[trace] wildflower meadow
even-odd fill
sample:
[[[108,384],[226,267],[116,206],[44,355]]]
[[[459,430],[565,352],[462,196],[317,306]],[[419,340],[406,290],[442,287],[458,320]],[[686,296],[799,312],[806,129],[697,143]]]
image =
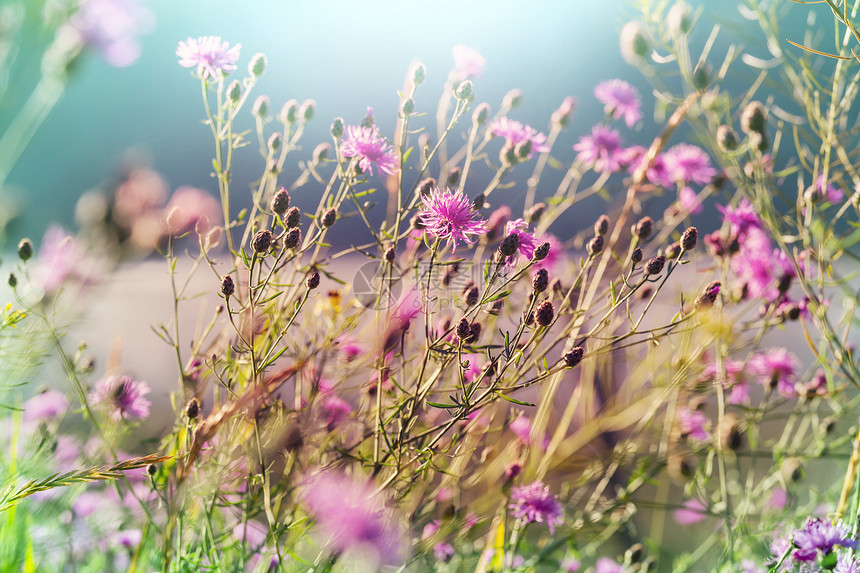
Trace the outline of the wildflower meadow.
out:
[[[263,93],[260,84],[281,54],[246,50],[252,38],[183,35],[158,48],[165,64],[158,73],[181,80],[198,131],[207,135],[206,161],[188,165],[209,185],[173,184],[146,162],[128,163],[98,189],[76,195],[72,227],[47,220],[43,234],[9,223],[5,228],[3,311],[0,317],[0,571],[587,572],[860,572],[860,363],[856,358],[860,256],[860,119],[860,22],[858,1],[724,0],[719,7],[680,0],[625,2],[612,43],[627,72],[586,86],[587,98],[563,97],[536,123],[523,112],[541,88],[514,84],[500,102],[483,97],[482,77],[494,61],[466,42],[444,47],[449,67],[439,70],[413,59],[396,86],[397,106],[385,110],[356,100],[340,113],[324,116],[316,102]],[[0,204],[10,222],[16,209],[39,213],[38,201],[14,205],[4,190],[13,167],[90,58],[118,69],[134,65],[155,22],[146,4],[137,0],[11,1],[0,6]],[[782,30],[788,7],[806,21],[799,35]],[[106,307],[117,286],[131,284],[138,294]],[[167,375],[148,380],[137,370],[155,361]],[[12,81],[19,66],[39,73],[31,84]],[[114,333],[118,324],[133,329],[132,341]],[[157,308],[144,305],[142,292],[159,300]],[[34,17],[39,37],[23,32]]]

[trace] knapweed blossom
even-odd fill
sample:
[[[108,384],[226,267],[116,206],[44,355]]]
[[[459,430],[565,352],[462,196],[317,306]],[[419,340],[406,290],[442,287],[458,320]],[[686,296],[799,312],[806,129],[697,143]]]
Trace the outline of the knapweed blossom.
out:
[[[595,87],[594,95],[604,106],[605,113],[617,119],[623,116],[627,126],[632,128],[642,117],[640,109],[640,98],[637,90],[627,82],[617,79],[602,82]]]
[[[143,419],[149,417],[151,402],[143,396],[152,390],[145,382],[136,380],[129,376],[123,375],[121,376],[110,376],[97,382],[94,390],[89,397],[91,401],[107,409],[111,418],[115,420],[134,418]]]
[[[427,233],[434,238],[445,241],[455,249],[458,241],[468,244],[475,242],[475,237],[486,231],[486,223],[474,209],[471,201],[459,190],[453,193],[447,188],[443,190],[435,188],[427,195],[421,197],[423,208],[419,218]]]
[[[782,396],[791,397],[797,396],[797,391],[795,386],[797,369],[801,366],[798,359],[784,348],[772,348],[761,354],[757,354],[750,359],[749,364],[750,371],[758,375],[761,383],[766,386],[775,386]]]
[[[528,224],[522,217],[512,221],[508,221],[505,226],[505,237],[513,234],[518,236],[518,249],[520,254],[527,262],[533,258],[535,249],[537,245],[533,234],[528,232]],[[508,257],[507,263],[512,265],[515,261],[515,257]]]
[[[179,63],[182,67],[196,68],[198,76],[202,79],[217,79],[220,74],[226,74],[235,70],[241,47],[241,44],[237,44],[231,48],[229,42],[222,41],[221,36],[203,36],[195,39],[190,37],[185,41],[180,41],[175,54],[180,58]]]
[[[533,128],[506,117],[502,117],[495,120],[491,123],[488,129],[491,134],[505,139],[507,145],[515,146],[529,142],[531,143],[531,148],[527,157],[531,157],[534,152],[540,153],[549,151],[549,147],[545,144],[546,138],[545,134],[538,132]]]
[[[572,148],[578,152],[577,159],[587,165],[592,165],[597,172],[615,172],[620,170],[625,162],[625,151],[621,146],[621,139],[617,131],[601,125],[597,125],[593,127],[591,136],[583,136]]]
[[[78,9],[63,28],[61,32],[74,37],[84,45],[95,49],[111,65],[117,67],[125,67],[130,65],[139,57],[141,49],[136,36],[148,30],[153,19],[152,14],[136,0],[85,0],[80,2]]]
[[[709,156],[699,147],[688,144],[677,144],[664,154],[664,158],[670,177],[674,181],[686,184],[692,182],[700,184],[709,184],[717,173],[711,164]]]
[[[810,562],[816,560],[819,553],[823,555],[829,554],[838,547],[857,548],[857,542],[851,538],[848,528],[838,522],[832,522],[816,518],[808,518],[804,527],[795,531],[792,537],[792,543],[796,549],[792,553],[793,559],[797,562]]]
[[[464,81],[476,77],[482,73],[485,65],[485,59],[478,51],[464,45],[455,45],[452,51],[455,65],[454,76],[457,81]]]
[[[375,126],[347,126],[342,145],[342,152],[345,157],[358,159],[358,166],[364,172],[373,175],[373,164],[376,164],[380,172],[391,174],[395,172],[398,166],[397,155],[393,148],[384,138],[380,136]]]
[[[563,509],[560,503],[550,492],[549,487],[542,482],[536,481],[530,484],[513,488],[511,492],[511,502],[508,507],[514,517],[524,523],[543,522],[547,524],[551,534],[554,533],[555,526],[563,523]]]

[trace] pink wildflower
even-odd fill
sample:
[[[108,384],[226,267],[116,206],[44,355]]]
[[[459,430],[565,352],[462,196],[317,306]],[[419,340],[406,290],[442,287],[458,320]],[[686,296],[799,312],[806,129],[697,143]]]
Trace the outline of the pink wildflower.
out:
[[[709,158],[705,151],[696,146],[682,143],[674,146],[665,153],[665,161],[672,180],[684,184],[692,182],[700,184],[709,184],[718,172],[712,166]]]
[[[624,150],[621,146],[621,139],[617,131],[601,125],[597,125],[592,128],[592,134],[581,138],[573,147],[578,153],[577,159],[587,165],[593,166],[597,172],[618,172],[622,167],[624,156]]]
[[[438,188],[434,188],[429,195],[422,196],[423,209],[420,215],[420,220],[428,234],[437,239],[445,240],[455,249],[459,240],[467,244],[475,242],[475,237],[486,231],[486,223],[473,208],[471,201],[459,190],[453,194],[447,187],[444,191]]]
[[[505,226],[505,236],[516,234],[519,239],[519,250],[521,257],[528,261],[532,259],[537,244],[534,235],[528,232],[528,225],[522,217],[515,220],[507,222]],[[508,264],[514,264],[514,257],[508,257]]]
[[[708,420],[703,412],[696,410],[691,410],[685,407],[681,407],[678,411],[678,418],[682,435],[688,435],[694,439],[701,441],[708,440],[708,435],[705,429]]]
[[[180,58],[179,64],[184,67],[192,68],[196,67],[198,76],[202,79],[217,79],[220,74],[226,74],[235,70],[241,45],[237,44],[231,48],[228,42],[223,42],[220,36],[203,36],[195,39],[190,37],[185,41],[180,41],[175,54]]]
[[[211,221],[217,221],[221,215],[221,207],[219,202],[211,195],[205,191],[189,186],[182,186],[177,189],[171,197],[165,209],[165,214],[177,209],[176,214],[171,217],[171,231],[175,234],[181,234],[193,229],[204,234],[209,229]]]
[[[614,79],[602,82],[595,87],[594,95],[605,107],[605,113],[611,114],[613,118],[617,119],[623,116],[627,126],[632,128],[642,117],[640,109],[640,100],[638,92],[632,85],[619,79]]]
[[[547,524],[551,534],[554,533],[555,526],[563,523],[563,508],[557,499],[551,494],[548,486],[538,480],[530,484],[513,488],[511,492],[511,499],[512,503],[508,506],[513,516],[524,523],[543,522]]]
[[[352,406],[347,402],[332,393],[324,401],[322,405],[323,414],[326,422],[326,426],[329,431],[333,431],[342,425],[352,411]]]
[[[840,203],[843,197],[843,192],[830,182],[825,184],[822,173],[818,177],[812,190],[812,196],[819,201],[824,201],[831,204],[836,204]]]
[[[624,567],[612,559],[607,557],[602,557],[597,561],[594,573],[623,573]]]
[[[397,170],[399,161],[396,153],[393,148],[384,138],[380,136],[377,128],[372,126],[347,126],[342,146],[343,156],[351,158],[358,158],[358,165],[361,170],[372,175],[374,162],[381,173],[392,174]]]
[[[684,186],[679,192],[679,198],[678,203],[684,213],[691,215],[699,214],[702,210],[702,206],[699,200],[698,196],[694,190],[687,186]]]
[[[64,393],[57,390],[48,390],[32,397],[23,404],[23,408],[24,412],[23,419],[25,423],[53,420],[65,414],[69,406],[69,402]]]
[[[676,522],[683,526],[692,525],[701,521],[704,520],[707,515],[705,506],[697,499],[690,499],[683,503],[683,507],[678,509],[673,512]]]
[[[782,396],[793,397],[797,395],[795,386],[796,372],[801,365],[795,355],[782,348],[772,348],[763,353],[753,356],[749,363],[750,371],[758,375],[761,383],[766,386],[775,386]]]
[[[549,151],[549,147],[545,144],[546,138],[545,134],[538,132],[531,127],[505,117],[494,120],[488,127],[489,132],[494,136],[503,137],[508,145],[515,146],[527,142],[531,142],[531,150],[527,157],[531,157],[532,153],[536,152],[540,153]]]
[[[152,14],[135,0],[84,0],[79,3],[79,7],[62,30],[86,46],[94,48],[113,67],[125,67],[130,65],[139,57],[141,49],[136,36],[148,30],[152,20]]]
[[[145,382],[134,380],[131,376],[124,375],[122,376],[110,376],[97,382],[95,389],[90,396],[90,400],[107,408],[112,419],[117,420],[133,417],[140,419],[149,417],[151,402],[143,396],[152,390]]]
[[[477,51],[464,45],[455,45],[452,51],[455,65],[455,79],[458,81],[463,81],[480,75],[483,71],[485,64],[485,58]]]

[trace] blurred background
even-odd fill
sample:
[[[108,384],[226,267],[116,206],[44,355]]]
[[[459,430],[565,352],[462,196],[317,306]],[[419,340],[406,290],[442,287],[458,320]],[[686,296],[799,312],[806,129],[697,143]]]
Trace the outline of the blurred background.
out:
[[[340,115],[349,123],[357,123],[371,106],[383,135],[393,136],[400,89],[411,61],[418,60],[427,66],[427,80],[416,96],[417,111],[431,114],[416,122],[432,127],[436,104],[453,63],[451,48],[460,43],[478,50],[487,59],[484,73],[475,80],[476,103],[488,102],[496,111],[507,90],[522,89],[524,102],[510,116],[546,132],[551,112],[570,94],[580,102],[572,121],[557,143],[555,155],[565,161],[573,158],[572,144],[604,116],[601,108],[591,91],[599,81],[620,77],[640,88],[646,117],[634,133],[624,129],[626,142],[646,144],[656,133],[648,84],[639,71],[623,60],[618,47],[619,30],[638,13],[632,1],[589,2],[437,1],[429,4],[396,0],[307,2],[303,1],[253,0],[248,2],[152,0],[138,3],[146,9],[140,16],[139,57],[126,67],[114,67],[92,52],[75,65],[67,88],[7,177],[4,199],[7,215],[14,204],[22,213],[8,229],[7,241],[14,244],[24,234],[38,240],[51,220],[70,227],[76,200],[85,191],[111,183],[131,155],[164,176],[172,190],[188,184],[217,194],[217,184],[210,176],[213,147],[209,130],[200,123],[203,115],[199,84],[188,69],[178,66],[175,52],[178,41],[190,36],[219,35],[226,41],[243,44],[238,73],[243,73],[253,53],[264,52],[270,64],[254,92],[270,96],[275,113],[287,99],[315,99],[318,106],[298,154],[307,157],[318,143],[328,141],[330,120]],[[35,0],[22,0],[28,11],[23,37],[25,41],[11,70],[4,70],[7,92],[0,114],[0,131],[5,129],[38,79],[39,60],[26,53],[51,39],[39,30],[45,22]],[[711,59],[718,66],[729,42],[743,42],[751,52],[769,58],[755,24],[741,19],[735,2],[709,0],[692,4],[703,9],[694,38],[702,45],[716,22],[723,28]],[[241,192],[259,177],[262,163],[253,145],[239,153],[234,176],[234,203],[243,206]],[[785,2],[786,30],[798,38],[810,8]],[[294,201],[301,206],[317,203],[308,196],[320,192],[311,185],[303,188]],[[732,67],[733,80],[742,85],[755,77],[740,64]],[[471,195],[481,189],[492,172],[476,170]],[[498,200],[517,202],[517,188],[495,194]],[[509,179],[523,184],[531,170],[525,166]],[[294,157],[282,179],[289,182],[298,174]],[[572,224],[590,225],[595,215],[590,212]],[[245,127],[252,127],[249,106],[242,116]]]

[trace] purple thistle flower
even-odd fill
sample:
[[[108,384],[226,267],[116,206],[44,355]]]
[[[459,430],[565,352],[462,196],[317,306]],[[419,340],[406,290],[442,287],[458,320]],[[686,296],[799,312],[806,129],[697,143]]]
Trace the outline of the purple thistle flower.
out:
[[[447,240],[455,251],[458,240],[468,244],[475,242],[475,236],[482,234],[486,231],[486,223],[473,208],[471,201],[459,190],[453,194],[447,187],[444,191],[438,188],[434,188],[429,195],[422,196],[423,209],[420,215],[420,220],[428,234],[435,238],[442,240]]]
[[[376,493],[372,483],[355,480],[345,475],[330,472],[317,474],[306,482],[304,501],[324,536],[328,538],[331,549],[339,553],[352,549],[359,549],[363,557],[376,562],[371,564],[377,566],[381,564],[397,564],[402,558],[402,536],[385,505]]]
[[[732,235],[739,238],[745,235],[751,229],[760,229],[764,226],[755,209],[748,200],[744,197],[737,207],[727,206],[717,206],[718,210],[723,214],[723,219],[730,224],[730,231]]]
[[[546,138],[545,134],[538,132],[531,127],[505,117],[494,120],[488,127],[489,132],[494,136],[503,137],[508,145],[515,146],[527,142],[531,142],[531,150],[528,156],[530,158],[534,152],[540,153],[549,151],[549,147],[545,144]]]
[[[68,410],[69,402],[64,393],[57,390],[48,390],[34,396],[26,401],[23,405],[24,414],[23,419],[25,423],[53,420],[64,414]]]
[[[142,396],[152,391],[144,381],[138,381],[127,375],[121,376],[110,376],[97,382],[95,389],[90,396],[90,400],[107,408],[112,419],[117,420],[133,417],[140,419],[148,418],[150,412],[151,402]]]
[[[838,204],[843,198],[843,192],[830,182],[825,183],[823,176],[821,173],[816,180],[815,184],[812,190],[812,194],[818,201],[822,200],[832,204]]]
[[[545,522],[552,534],[556,525],[563,523],[563,508],[556,498],[551,495],[549,488],[542,482],[536,481],[530,484],[513,488],[511,492],[511,499],[512,503],[508,506],[513,516],[524,523],[539,522]]]
[[[804,527],[795,531],[792,537],[793,546],[797,549],[791,554],[796,562],[808,562],[816,560],[818,553],[825,554],[831,553],[838,546],[855,549],[858,543],[850,538],[849,530],[840,523],[834,523],[817,518],[808,518]]]
[[[374,162],[381,173],[392,174],[397,170],[399,162],[393,147],[381,136],[375,126],[347,126],[342,145],[343,156],[351,158],[355,157],[359,159],[358,165],[361,170],[372,175]]]
[[[854,556],[851,552],[840,552],[835,568],[833,570],[834,573],[860,573],[860,561],[856,560]]]
[[[93,47],[113,67],[125,67],[131,65],[140,55],[141,48],[136,36],[146,31],[151,26],[152,14],[135,0],[82,0],[78,9],[63,28],[61,33],[67,33],[86,46]]]
[[[456,81],[464,81],[480,75],[483,71],[485,64],[485,58],[478,52],[472,48],[462,45],[455,45],[452,51],[455,65],[454,73]]]
[[[322,405],[323,415],[326,422],[326,426],[329,431],[333,431],[343,423],[352,411],[352,407],[349,403],[337,396],[332,394],[326,398]]]
[[[58,226],[52,225],[44,234],[37,261],[37,266],[34,270],[34,280],[41,284],[46,293],[55,293],[70,276],[86,282],[92,266],[86,260],[86,253],[82,245]]]
[[[229,43],[222,40],[220,36],[203,36],[195,39],[190,37],[185,41],[180,41],[176,51],[181,66],[191,68],[196,66],[198,76],[202,79],[217,79],[220,73],[226,74],[237,69],[235,64],[239,57],[239,52],[242,44],[237,44],[231,48]]]
[[[683,526],[689,526],[704,520],[707,516],[706,509],[703,503],[697,499],[690,499],[683,503],[683,507],[673,511],[675,521]]]
[[[766,386],[775,385],[780,394],[787,397],[794,397],[798,395],[795,386],[796,371],[800,366],[798,359],[784,348],[772,348],[761,354],[757,354],[749,360],[749,370],[758,376],[761,383]]]
[[[611,114],[613,118],[617,119],[623,116],[627,126],[631,128],[643,117],[640,108],[640,98],[637,90],[627,82],[619,79],[614,79],[602,82],[595,87],[594,94],[599,101],[604,104],[605,114]]]
[[[696,410],[691,410],[686,407],[681,407],[678,411],[678,417],[682,435],[688,435],[694,439],[702,441],[707,440],[708,434],[704,428],[708,420],[703,412]]]
[[[508,221],[505,226],[505,237],[513,234],[517,235],[519,240],[518,247],[520,254],[526,261],[530,261],[533,257],[535,249],[537,245],[534,235],[527,231],[528,225],[524,219],[519,218],[512,221]],[[514,264],[514,257],[508,257],[507,264]]]
[[[548,241],[550,244],[550,251],[546,258],[533,264],[535,269],[547,269],[551,274],[564,257],[564,248],[562,244],[556,236],[547,233],[539,237],[535,237],[534,241],[536,246]]]
[[[684,186],[679,192],[679,198],[678,203],[684,213],[691,215],[699,214],[702,210],[702,206],[696,192],[688,186]]]
[[[621,170],[625,157],[624,150],[621,146],[621,139],[617,131],[601,125],[597,125],[592,128],[592,135],[584,136],[572,147],[578,152],[577,159],[588,165],[592,165],[597,172],[615,172]]]
[[[593,573],[623,573],[624,567],[611,558],[605,557],[601,557],[597,562]]]
[[[706,152],[697,146],[686,144],[677,144],[665,153],[665,161],[672,180],[678,182],[686,183],[693,182],[700,184],[706,184],[711,182],[717,172],[711,165],[710,159]]]

